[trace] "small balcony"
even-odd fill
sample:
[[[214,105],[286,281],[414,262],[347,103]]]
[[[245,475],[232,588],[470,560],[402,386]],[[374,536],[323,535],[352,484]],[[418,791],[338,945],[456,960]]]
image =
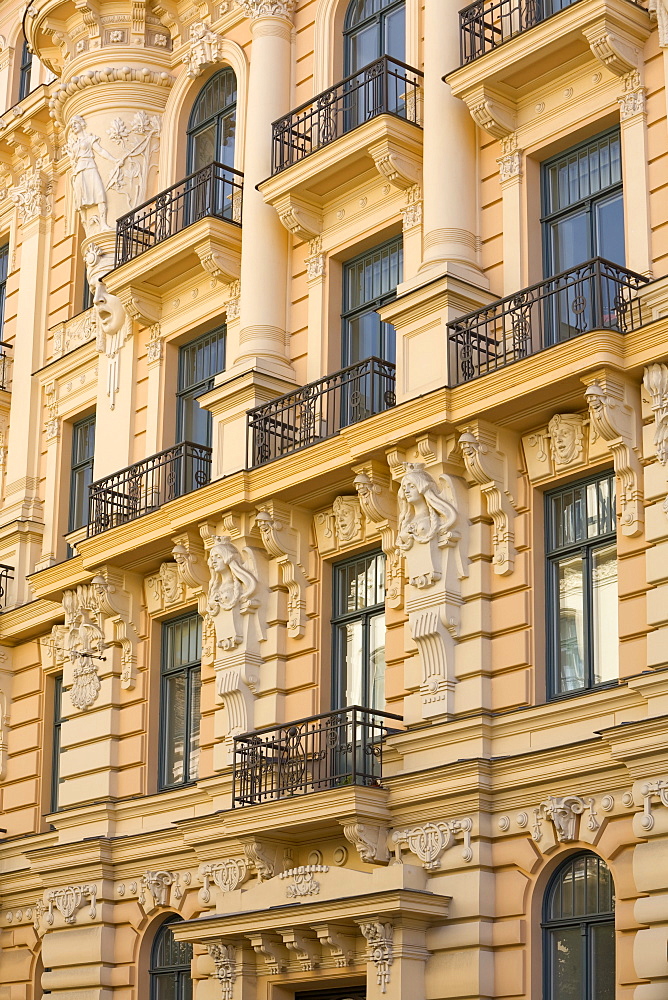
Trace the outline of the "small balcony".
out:
[[[450,385],[459,385],[502,368],[558,344],[594,330],[613,330],[624,334],[639,328],[648,318],[643,317],[638,292],[650,279],[601,258],[595,258],[571,270],[563,272],[463,316],[448,324],[448,341]]]
[[[251,467],[255,467],[298,451],[336,435],[344,428],[382,412],[395,405],[395,367],[393,363],[376,358],[370,358],[299,388],[249,411],[247,416]]]
[[[465,65],[493,50],[510,39],[534,27],[577,1],[563,2],[559,0],[477,0],[459,12],[460,34],[460,55],[461,65]]]
[[[247,734],[234,738],[234,775],[233,808],[299,796],[349,785],[381,786],[383,774],[383,744],[388,735],[401,729],[402,720],[400,716],[356,706],[307,718],[286,725]]]
[[[212,451],[210,447],[187,442],[183,442],[91,484],[89,488],[89,520],[87,534],[91,537],[109,529],[136,519],[155,510],[170,501],[207,485],[211,479]]]

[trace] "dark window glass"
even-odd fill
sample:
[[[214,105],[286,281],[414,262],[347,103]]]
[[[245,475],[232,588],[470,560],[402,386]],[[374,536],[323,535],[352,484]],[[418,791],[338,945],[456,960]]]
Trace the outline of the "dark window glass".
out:
[[[188,172],[194,172],[214,162],[218,162],[230,167],[234,167],[234,149],[236,125],[236,103],[237,95],[235,73],[229,68],[224,68],[208,81],[200,92],[194,103],[187,132],[188,158]]]
[[[6,290],[8,273],[9,259],[9,244],[0,246],[0,340],[2,339],[4,328],[4,320],[6,296]]]
[[[333,678],[334,682],[333,699],[335,708],[354,705],[381,710],[385,709],[385,555],[380,552],[373,552],[333,566],[333,628],[334,650]],[[353,515],[342,512],[336,516],[345,518]]]
[[[62,698],[63,680],[62,675],[54,676],[54,711],[51,780],[51,795],[50,808],[52,812],[56,811],[59,807],[60,764],[61,742],[62,712]]]
[[[343,324],[343,340],[342,361],[344,368],[370,357],[377,357],[389,361],[395,361],[395,330],[391,324],[383,323],[375,310],[396,297],[396,288],[403,278],[403,246],[401,238],[397,238],[354,259],[344,265]]]
[[[176,942],[173,935],[173,926],[180,918],[169,918],[159,929],[154,940],[151,957],[150,979],[151,985],[150,1000],[191,1000],[192,994],[191,965],[193,954],[190,942]]]
[[[84,278],[82,301],[82,311],[87,310],[93,306],[94,295],[88,281]]]
[[[355,74],[363,67],[385,55],[403,62],[405,58],[405,0],[352,0],[348,7],[345,20],[345,75]]]
[[[609,868],[601,858],[589,853],[582,853],[571,858],[558,869],[547,891],[544,909],[544,957],[547,1000],[615,1000],[615,986],[614,886]]]
[[[212,388],[214,376],[225,368],[225,353],[226,327],[221,327],[180,348],[179,361],[177,403],[177,440],[210,446],[212,422],[211,414],[200,407],[196,397]]]
[[[194,614],[163,624],[162,666],[161,727],[161,763],[160,784],[164,788],[195,781],[198,776],[200,723],[201,649],[202,638],[200,615]]]
[[[589,481],[575,484],[547,494],[547,528],[550,688],[555,695],[580,690],[618,678],[618,638],[617,615],[618,609],[615,496],[615,479],[612,473]],[[577,433],[574,425],[562,433]]]
[[[23,100],[31,91],[32,54],[29,49],[27,41],[24,38],[21,54],[21,61],[19,71],[19,88],[18,101]]]
[[[88,523],[88,504],[89,486],[93,479],[93,469],[95,438],[95,415],[73,424],[69,524],[69,531],[74,531]]]

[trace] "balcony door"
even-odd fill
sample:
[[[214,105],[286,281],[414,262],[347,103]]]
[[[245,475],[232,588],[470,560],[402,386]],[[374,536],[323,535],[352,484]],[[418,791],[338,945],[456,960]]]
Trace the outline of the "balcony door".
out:
[[[223,326],[194,340],[180,348],[179,353],[177,402],[177,441],[210,447],[212,436],[212,421],[210,413],[199,406],[198,397],[212,388],[214,376],[225,369],[225,356],[226,326]]]
[[[357,705],[369,709],[385,710],[385,555],[381,552],[371,552],[333,566],[333,616],[332,620],[334,645],[333,684],[333,707],[338,708]]]
[[[346,13],[344,37],[345,41],[345,76],[356,73],[364,67],[385,55],[400,61],[405,62],[405,0],[351,0]]]
[[[225,68],[214,75],[204,86],[195,100],[190,117],[187,133],[188,172],[191,173],[216,162],[230,167],[234,167],[234,152],[236,125],[236,108],[237,92],[235,75],[232,69]]]
[[[547,280],[565,271],[574,272],[570,278],[560,279],[552,290],[547,327],[553,342],[563,341],[592,328],[596,311],[596,295],[602,295],[604,311],[606,302],[614,303],[615,293],[612,288],[597,289],[591,270],[576,270],[592,258],[601,257],[615,264],[625,266],[624,217],[620,136],[618,128],[574,148],[543,164],[542,177],[544,275]]]

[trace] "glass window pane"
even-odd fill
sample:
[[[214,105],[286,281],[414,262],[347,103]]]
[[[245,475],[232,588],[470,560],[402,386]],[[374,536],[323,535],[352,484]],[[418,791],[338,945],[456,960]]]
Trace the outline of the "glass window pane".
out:
[[[625,251],[623,196],[621,192],[612,197],[599,202],[594,205],[595,221],[595,240],[594,255],[599,256],[623,266],[626,262]]]
[[[590,995],[593,1000],[615,1000],[615,937],[614,922],[591,925],[589,942],[590,952],[590,966],[591,974]]]
[[[551,274],[556,274],[575,267],[592,256],[589,235],[589,222],[588,213],[583,210],[556,221],[550,225],[550,235],[551,253],[550,258]]]
[[[550,932],[548,938],[550,973],[550,1000],[583,1000],[582,989],[583,982],[582,939],[580,926],[555,929]]]
[[[614,543],[594,550],[592,554],[592,621],[594,668],[594,684],[614,680],[619,676],[618,599],[616,546]]]
[[[164,783],[170,785],[184,782],[184,771],[186,732],[186,672],[180,672],[164,678],[164,701],[163,705],[164,717],[164,738],[163,742],[164,764]]]
[[[189,172],[195,172],[210,164],[216,160],[216,124],[215,122],[200,130],[201,131],[191,137],[191,158]]]
[[[385,21],[385,37],[384,54],[403,62],[405,59],[405,9],[403,5],[401,7],[387,14]]]
[[[201,710],[200,705],[201,679],[201,672],[198,668],[194,668],[189,671],[190,694],[189,731],[189,747],[188,778],[192,781],[196,780],[199,775],[200,729]]]
[[[583,629],[584,625],[584,591],[583,562],[580,554],[560,559],[556,565],[557,604],[558,610],[558,635],[557,687],[560,692],[580,689],[585,686],[585,653]]]
[[[339,636],[341,684],[345,705],[360,705],[365,708],[363,648],[364,630],[362,620],[358,619],[340,626],[338,630]]]
[[[152,1000],[180,1000],[177,993],[177,977],[173,972],[153,976],[153,993]]]
[[[368,701],[367,707],[381,710],[385,709],[385,675],[386,671],[385,654],[385,615],[381,614],[370,619],[369,656]]]

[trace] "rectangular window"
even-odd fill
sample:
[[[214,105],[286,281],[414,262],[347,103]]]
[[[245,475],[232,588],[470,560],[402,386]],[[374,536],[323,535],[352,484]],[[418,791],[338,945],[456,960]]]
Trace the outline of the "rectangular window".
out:
[[[24,38],[21,54],[21,62],[19,70],[19,86],[18,101],[23,100],[31,91],[32,55],[28,47],[28,42]]]
[[[559,695],[614,681],[618,678],[618,609],[615,482],[614,474],[608,474],[583,483],[576,483],[546,495],[549,633],[550,694]]]
[[[375,310],[395,298],[397,285],[403,280],[403,239],[399,237],[383,245],[365,253],[344,265],[343,300],[343,328],[342,363],[345,368],[371,357],[393,362],[395,358],[395,329],[391,324],[383,323]]]
[[[6,296],[9,261],[9,244],[0,245],[0,340],[3,340]]]
[[[334,653],[333,676],[333,704],[335,708],[350,706],[385,710],[385,555],[380,552],[373,552],[333,566],[333,645]]]
[[[51,776],[50,812],[58,811],[59,805],[60,765],[61,741],[63,680],[62,675],[58,675],[53,678],[54,682],[53,732]]]
[[[95,438],[95,416],[93,415],[74,424],[72,432],[72,451],[70,497],[69,523],[68,530],[75,531],[88,523],[88,508],[89,486],[93,479],[93,469]]]
[[[164,624],[162,638],[162,659],[160,788],[168,788],[195,781],[198,777],[200,725],[201,649],[202,638],[201,619],[197,613]]]
[[[199,406],[196,398],[212,388],[214,376],[225,369],[225,358],[226,327],[224,326],[206,334],[180,348],[179,358],[177,402],[177,440],[207,446],[211,446],[212,426],[211,414]]]

